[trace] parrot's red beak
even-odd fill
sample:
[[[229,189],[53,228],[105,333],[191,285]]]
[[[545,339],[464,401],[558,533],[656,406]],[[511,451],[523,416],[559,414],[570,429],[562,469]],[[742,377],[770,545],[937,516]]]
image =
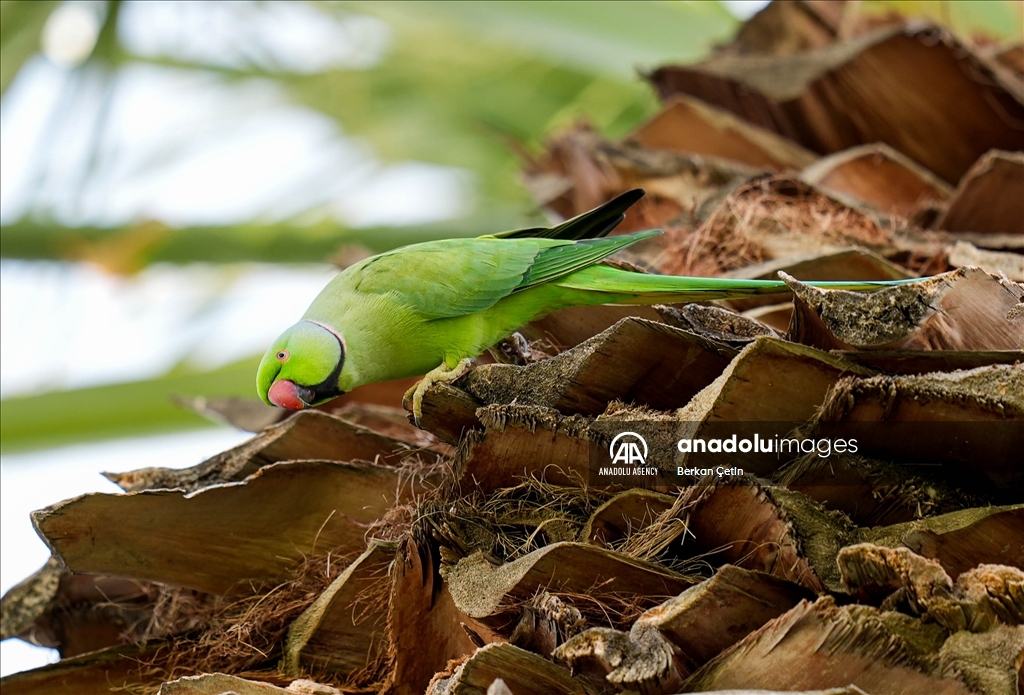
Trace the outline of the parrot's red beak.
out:
[[[308,407],[311,404],[303,400],[300,393],[304,391],[309,393],[309,389],[298,387],[292,382],[287,380],[278,380],[273,384],[268,393],[268,397],[271,402],[279,407],[291,410],[301,410]]]

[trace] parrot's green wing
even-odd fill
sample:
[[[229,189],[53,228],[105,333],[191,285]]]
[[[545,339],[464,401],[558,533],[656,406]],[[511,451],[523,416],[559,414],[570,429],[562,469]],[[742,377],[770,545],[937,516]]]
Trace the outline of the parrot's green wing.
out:
[[[558,279],[596,263],[629,245],[660,232],[653,230],[629,235],[575,242],[539,238],[505,239],[486,238],[441,240],[406,247],[371,258],[353,270],[350,288],[360,293],[400,295],[402,301],[414,309],[418,315],[427,320],[459,316],[485,310],[512,293]]]
[[[540,251],[542,240],[452,239],[411,245],[373,257],[354,273],[352,289],[360,293],[396,296],[426,320],[464,315],[485,310],[514,291]]]
[[[577,271],[595,264],[628,246],[642,240],[662,233],[661,229],[640,232],[608,238],[586,239],[575,243],[553,246],[542,251],[527,271],[521,282],[515,289],[518,291],[557,280]]]
[[[489,235],[493,238],[513,239],[524,238],[542,238],[574,240],[604,237],[625,219],[625,212],[645,194],[644,189],[632,189],[592,210],[586,212],[550,228],[539,227],[514,230]]]

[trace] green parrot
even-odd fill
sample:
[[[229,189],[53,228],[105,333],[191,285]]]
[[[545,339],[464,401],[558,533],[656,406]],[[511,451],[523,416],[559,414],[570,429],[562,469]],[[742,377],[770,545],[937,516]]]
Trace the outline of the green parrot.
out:
[[[258,393],[264,402],[295,411],[325,402],[364,384],[426,374],[407,394],[417,426],[421,419],[423,394],[433,383],[453,381],[469,371],[475,357],[527,323],[559,309],[600,304],[658,304],[726,299],[786,290],[784,281],[667,276],[623,271],[602,263],[610,255],[662,231],[656,230],[606,237],[625,218],[625,211],[645,194],[636,188],[588,212],[550,228],[532,228],[467,239],[449,239],[409,245],[368,258],[344,270],[326,286],[299,321],[280,336],[262,359],[257,376]],[[815,282],[816,286],[855,290],[875,289],[901,281]]]

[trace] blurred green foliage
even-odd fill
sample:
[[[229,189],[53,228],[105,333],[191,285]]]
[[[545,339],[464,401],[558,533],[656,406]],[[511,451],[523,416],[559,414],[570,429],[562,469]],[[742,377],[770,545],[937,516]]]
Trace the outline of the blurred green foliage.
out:
[[[58,2],[54,0],[0,0],[0,95],[5,91],[25,61],[39,50],[41,32],[47,18]]]
[[[976,39],[1019,42],[1024,40],[1024,4],[1018,0],[864,0],[858,11],[866,13],[879,13],[895,12],[910,17],[928,19],[947,27],[964,40]]]
[[[380,62],[365,69],[330,69],[314,74],[291,73],[253,65],[237,67],[191,62],[178,58],[133,55],[116,42],[116,24],[120,2],[109,2],[100,39],[90,61],[76,69],[84,80],[86,72],[104,64],[105,80],[118,79],[110,65],[153,64],[218,73],[231,79],[262,78],[280,85],[296,101],[338,121],[346,133],[368,141],[379,158],[392,162],[414,160],[459,167],[472,172],[477,184],[477,209],[457,229],[498,212],[499,222],[512,226],[536,221],[528,196],[518,183],[521,163],[513,145],[535,149],[547,134],[582,117],[613,138],[626,133],[657,108],[654,94],[634,76],[634,67],[652,67],[662,62],[698,60],[714,42],[727,39],[738,23],[718,2],[630,2],[626,3],[526,2],[381,2],[309,3],[325,15],[369,14],[387,23],[392,33],[391,46]],[[38,49],[40,30],[49,10],[44,3],[4,0],[2,57],[5,89],[19,66]],[[64,258],[69,230],[37,214],[32,222],[0,228],[4,257]],[[238,239],[261,225],[255,221],[238,229],[210,232],[207,246],[212,259],[238,258]],[[289,252],[286,260],[320,261],[326,257],[321,246],[301,244]],[[297,223],[262,225],[261,239],[278,232],[292,239]],[[384,235],[399,241],[439,233],[437,228],[422,231],[406,230]],[[334,222],[339,239],[348,235]],[[250,259],[263,260],[265,255],[257,251]],[[382,238],[378,230],[363,237]]]
[[[717,2],[601,2],[491,2],[353,3],[343,6],[384,19],[395,33],[394,46],[379,65],[364,71],[338,71],[292,80],[289,91],[297,100],[338,119],[351,132],[370,139],[379,154],[389,160],[415,159],[468,168],[480,179],[483,205],[505,200],[527,201],[518,181],[521,164],[509,144],[535,149],[548,134],[584,117],[611,138],[625,135],[658,107],[654,95],[634,74],[635,67],[649,68],[666,61],[694,61],[707,53],[714,42],[726,40],[738,24]]]
[[[259,360],[250,358],[211,371],[192,371],[179,368],[157,379],[46,393],[36,396],[8,398],[0,401],[0,445],[3,453],[79,442],[208,426],[214,424],[176,403],[171,398],[207,395],[211,393],[228,396],[250,397],[254,389],[254,377]]]
[[[8,257],[39,260],[59,258],[92,261],[113,272],[133,272],[151,263],[232,263],[252,261],[270,263],[299,263],[328,260],[345,244],[359,245],[377,253],[399,246],[437,238],[469,237],[514,228],[522,221],[513,206],[503,206],[490,213],[457,220],[404,227],[365,227],[339,230],[336,221],[324,219],[310,223],[253,221],[231,226],[196,226],[173,228],[157,222],[148,222],[116,228],[86,227],[65,227],[53,222],[22,219],[3,227],[4,252]]]

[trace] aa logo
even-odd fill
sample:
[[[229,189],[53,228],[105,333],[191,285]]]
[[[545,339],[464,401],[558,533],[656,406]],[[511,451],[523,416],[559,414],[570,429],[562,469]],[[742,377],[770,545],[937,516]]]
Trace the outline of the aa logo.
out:
[[[609,446],[609,454],[612,460],[612,464],[637,465],[645,464],[648,453],[648,447],[644,438],[637,433],[627,431],[619,434],[614,437]]]

